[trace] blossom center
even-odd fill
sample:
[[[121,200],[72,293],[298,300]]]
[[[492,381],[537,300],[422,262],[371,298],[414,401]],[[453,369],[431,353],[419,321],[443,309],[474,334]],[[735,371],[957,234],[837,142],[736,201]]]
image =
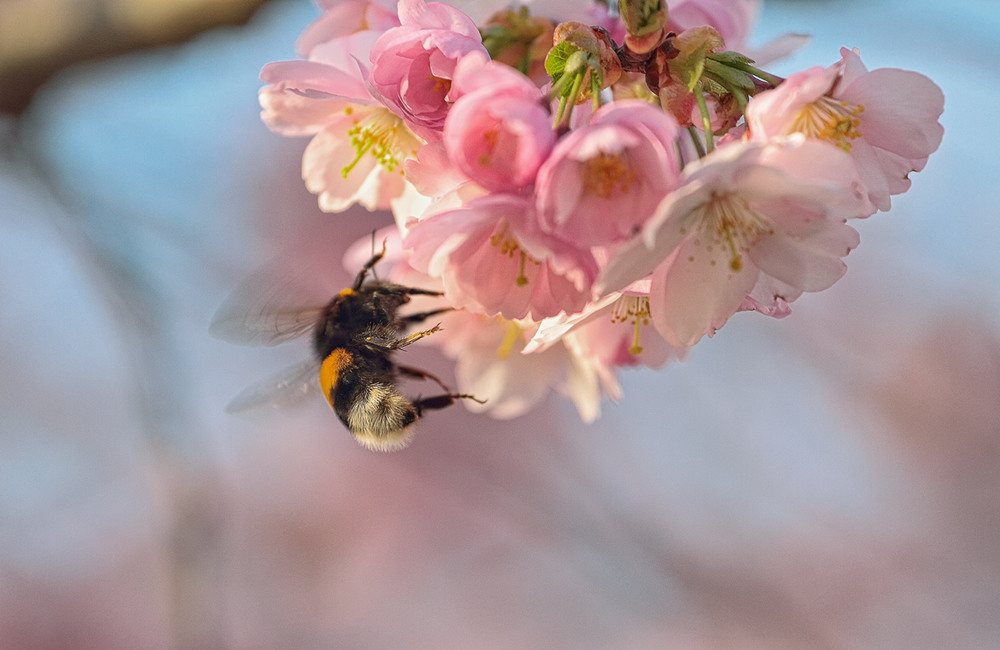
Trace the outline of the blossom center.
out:
[[[860,128],[861,120],[859,116],[864,110],[864,105],[856,105],[829,97],[825,95],[807,105],[798,114],[792,124],[790,133],[801,132],[809,137],[828,141],[849,153],[852,147],[851,141],[861,136]]]
[[[490,244],[498,249],[501,255],[514,258],[516,254],[519,258],[518,273],[515,279],[515,284],[520,287],[528,284],[529,280],[526,274],[526,266],[529,261],[538,265],[538,262],[527,255],[521,248],[518,242],[510,233],[506,224],[491,235]]]
[[[639,343],[641,327],[649,324],[650,314],[649,296],[622,294],[613,305],[611,319],[613,323],[632,323],[634,327],[633,340],[629,352],[634,355],[640,354],[643,349]]]
[[[372,155],[387,172],[395,172],[398,167],[401,174],[400,162],[415,155],[422,143],[409,129],[400,118],[387,109],[379,108],[368,111],[353,119],[352,126],[347,132],[355,152],[355,158],[341,170],[342,177],[346,178],[366,154]],[[355,112],[351,106],[344,110],[349,116]]]
[[[581,170],[583,185],[585,193],[604,199],[611,199],[618,192],[627,193],[636,181],[637,174],[622,155],[602,153],[583,162]]]
[[[486,151],[480,155],[478,161],[480,165],[485,167],[489,165],[499,142],[500,133],[500,129],[499,125],[495,125],[483,133],[483,139],[486,145]]]
[[[714,266],[718,263],[714,256],[720,253],[728,257],[728,266],[733,271],[740,271],[743,267],[743,258],[763,236],[773,234],[774,230],[772,222],[751,207],[743,198],[734,193],[712,194],[712,198],[695,211],[698,232],[694,236],[693,244],[697,247],[703,247],[705,252],[712,257],[709,264]],[[690,256],[688,261],[693,261],[694,257]]]
[[[436,75],[429,75],[427,79],[433,83],[432,92],[441,96],[441,97],[445,97],[450,91],[452,83],[451,80],[435,76]]]

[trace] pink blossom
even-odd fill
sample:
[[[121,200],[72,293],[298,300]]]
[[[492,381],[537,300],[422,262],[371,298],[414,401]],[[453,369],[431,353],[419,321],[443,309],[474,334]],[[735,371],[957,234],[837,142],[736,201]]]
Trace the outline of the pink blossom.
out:
[[[260,76],[267,84],[259,93],[263,121],[276,132],[291,136],[313,135],[303,155],[302,172],[307,188],[318,196],[321,209],[337,213],[357,202],[369,209],[385,209],[406,191],[402,163],[416,154],[423,142],[407,128],[401,119],[382,106],[369,94],[354,59],[360,54],[366,54],[378,35],[371,32],[360,32],[312,48],[310,60],[271,63],[264,67]]]
[[[554,390],[570,398],[576,406],[583,421],[594,421],[600,414],[601,390],[600,379],[591,360],[572,351],[560,342],[537,354],[521,353],[538,325],[530,321],[510,320],[462,311],[442,315],[442,328],[447,334],[436,339],[429,337],[427,341],[439,344],[447,356],[455,360],[457,390],[477,395],[486,402],[481,405],[467,400],[466,407],[474,412],[488,413],[492,417],[505,419],[521,416],[539,404]]]
[[[660,201],[678,184],[679,166],[676,141],[679,128],[675,120],[663,111],[642,100],[623,100],[606,105],[593,114],[590,124],[574,130],[559,141],[539,171],[536,189],[536,207],[541,228],[549,233],[582,246],[609,245],[631,236],[651,217]]]
[[[512,320],[529,317],[537,320],[560,313],[578,311],[586,304],[598,268],[590,252],[578,250],[536,230],[530,200],[516,195],[495,194],[474,199],[461,208],[435,214],[410,225],[404,244],[412,250],[411,264],[420,271],[442,279],[447,299],[455,306]]]
[[[405,166],[405,172],[409,181],[424,195],[436,199],[471,181],[454,163],[448,155],[443,141],[436,141],[423,146],[418,152],[415,158],[408,161]]]
[[[867,71],[856,51],[841,48],[842,60],[828,68],[812,68],[793,75],[775,89],[761,93],[750,102],[745,115],[752,138],[763,139],[798,132],[829,142],[850,153],[868,189],[869,198],[879,210],[890,210],[890,196],[904,192],[910,187],[909,172],[923,170],[929,157],[940,145],[944,129],[937,120],[943,112],[944,98],[939,88],[925,76],[914,72],[885,68]]]
[[[462,208],[473,199],[488,193],[486,189],[466,176],[448,156],[442,140],[425,144],[418,152],[416,157],[406,162],[404,169],[409,186],[413,188],[413,199],[405,203],[400,201],[393,204],[393,210],[397,225],[401,233],[406,234],[413,223],[434,214]]]
[[[453,86],[460,96],[451,109],[445,122],[444,141],[449,156],[469,177],[488,189],[495,191],[517,190],[533,183],[538,169],[553,147],[555,139],[548,110],[544,107],[541,92],[529,78],[506,65],[482,60],[475,56],[466,56],[456,68]]]
[[[314,47],[362,31],[371,31],[380,33],[388,29],[400,25],[395,9],[395,0],[324,0],[318,3],[324,12],[303,31],[296,43],[296,51],[300,56],[308,58]]]
[[[668,28],[678,33],[686,29],[706,25],[713,27],[723,39],[728,50],[745,51],[748,37],[759,13],[762,4],[761,0],[671,0],[669,4],[668,21]]]
[[[293,136],[312,135],[322,130],[348,106],[376,106],[377,102],[369,93],[359,70],[352,60],[356,55],[368,52],[378,35],[372,32],[359,32],[315,48],[309,60],[275,62],[265,65],[260,76],[266,84],[259,92],[263,121],[273,130],[283,135]]]
[[[416,345],[434,345],[455,362],[456,392],[477,395],[484,403],[466,400],[462,403],[469,410],[503,419],[521,416],[536,406],[553,390],[569,397],[575,404],[583,420],[590,422],[599,416],[602,387],[608,392],[598,361],[585,349],[554,341],[544,352],[528,355],[522,353],[539,325],[531,320],[508,320],[458,309],[434,317],[444,334],[422,338]],[[422,273],[413,267],[401,245],[400,233],[394,226],[378,230],[373,240],[387,242],[387,253],[379,267],[379,276],[404,285],[442,290],[441,280]],[[371,257],[372,237],[366,236],[353,243],[344,254],[344,269],[353,273]],[[415,312],[441,308],[442,298],[416,296],[408,306]]]
[[[475,52],[485,55],[486,51],[475,23],[459,10],[439,2],[427,3],[423,0],[400,0],[398,7],[400,26],[387,30],[373,45],[370,55],[369,81],[373,94],[426,139],[441,131],[453,97],[450,91],[454,70],[459,60],[466,55]]]
[[[604,368],[615,368],[641,366],[652,368],[660,368],[670,360],[682,358],[686,350],[669,344],[650,324],[650,304],[648,295],[624,291],[611,294],[615,299],[592,317],[566,334],[565,345],[585,352]]]
[[[649,279],[644,279],[634,283],[624,291],[610,293],[589,304],[579,313],[550,317],[541,322],[536,333],[525,349],[526,355],[543,351],[560,341],[591,359],[597,368],[606,392],[614,399],[620,398],[620,389],[614,376],[615,368],[641,365],[657,369],[673,358],[683,358],[686,349],[669,345],[651,325],[649,306]]]
[[[746,142],[730,145],[684,168],[681,186],[663,201],[655,218],[648,223],[642,234],[615,253],[598,282],[598,289],[615,290],[651,272],[650,311],[655,328],[674,346],[690,345],[721,327],[735,311],[753,305],[745,300],[767,275],[800,291],[818,291],[833,285],[847,270],[841,258],[858,244],[858,235],[844,221],[871,213],[871,208],[856,170],[842,151],[797,135],[768,143]],[[771,305],[790,297],[774,296]]]

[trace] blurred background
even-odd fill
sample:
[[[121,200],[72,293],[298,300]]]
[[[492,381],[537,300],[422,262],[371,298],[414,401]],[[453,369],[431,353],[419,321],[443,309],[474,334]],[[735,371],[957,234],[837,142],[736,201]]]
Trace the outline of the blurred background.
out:
[[[945,142],[890,212],[858,224],[863,244],[848,257],[849,273],[833,290],[803,297],[783,322],[743,313],[678,365],[624,374],[625,398],[590,427],[559,397],[517,421],[494,421],[451,408],[425,420],[411,449],[390,456],[366,452],[344,431],[321,399],[289,413],[225,415],[227,400],[248,385],[306,357],[307,341],[261,350],[211,340],[207,324],[229,292],[252,273],[305,268],[319,296],[346,283],[342,251],[389,217],[362,213],[320,214],[298,175],[304,141],[273,136],[258,120],[258,71],[268,61],[294,59],[293,41],[319,11],[306,0],[0,0],[0,622],[1,648],[512,648],[991,648],[1000,645],[1000,271],[994,128],[981,122],[1000,101],[995,61],[1000,15],[990,1],[769,0],[756,30],[756,45],[788,31],[813,34],[811,45],[771,69],[780,74],[836,61],[840,45],[858,46],[868,66],[914,69],[933,78],[946,94]],[[420,362],[448,376],[446,363],[431,356]]]

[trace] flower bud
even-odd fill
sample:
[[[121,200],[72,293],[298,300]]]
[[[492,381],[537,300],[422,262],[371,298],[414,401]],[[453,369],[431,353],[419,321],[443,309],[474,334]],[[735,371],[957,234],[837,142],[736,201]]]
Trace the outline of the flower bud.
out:
[[[629,50],[637,54],[644,54],[653,50],[662,42],[664,35],[664,30],[667,20],[667,9],[662,0],[619,0],[619,13],[627,29],[625,44]]]
[[[555,29],[553,37],[554,47],[550,52],[546,62],[546,68],[556,83],[564,75],[581,77],[579,96],[571,99],[576,102],[584,101],[616,82],[622,74],[622,67],[609,35],[605,30],[570,21],[558,25]]]
[[[545,79],[544,60],[551,46],[555,26],[549,19],[531,15],[526,7],[514,8],[495,13],[480,29],[483,36],[483,41],[492,59],[518,69],[536,81]]]

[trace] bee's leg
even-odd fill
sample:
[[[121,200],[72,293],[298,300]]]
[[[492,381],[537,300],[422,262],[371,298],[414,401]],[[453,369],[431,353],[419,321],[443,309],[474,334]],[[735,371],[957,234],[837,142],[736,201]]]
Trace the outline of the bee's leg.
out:
[[[399,365],[394,366],[400,374],[411,378],[430,380],[438,384],[445,391],[450,392],[451,389],[446,385],[437,377],[430,373],[420,369],[412,367]]]
[[[459,394],[449,393],[447,394],[439,395],[426,398],[420,398],[413,400],[413,404],[416,409],[418,416],[422,414],[424,410],[429,410],[442,409],[452,405],[458,399],[470,399],[481,404],[485,403],[485,400],[481,400],[470,394]]]
[[[405,323],[418,323],[423,321],[430,317],[449,312],[454,310],[454,308],[448,307],[409,314],[401,317],[400,320]]]
[[[386,240],[383,240],[381,251],[373,254],[356,276],[355,281],[352,287],[353,291],[358,291],[362,286],[367,275],[384,256],[386,252]]]
[[[438,296],[442,296],[445,294],[441,291],[431,290],[414,287],[403,287],[403,292],[406,295],[419,295]]]
[[[435,325],[435,326],[427,330],[416,332],[394,342],[388,347],[393,350],[402,348],[424,337],[434,333],[440,330],[440,325]]]

